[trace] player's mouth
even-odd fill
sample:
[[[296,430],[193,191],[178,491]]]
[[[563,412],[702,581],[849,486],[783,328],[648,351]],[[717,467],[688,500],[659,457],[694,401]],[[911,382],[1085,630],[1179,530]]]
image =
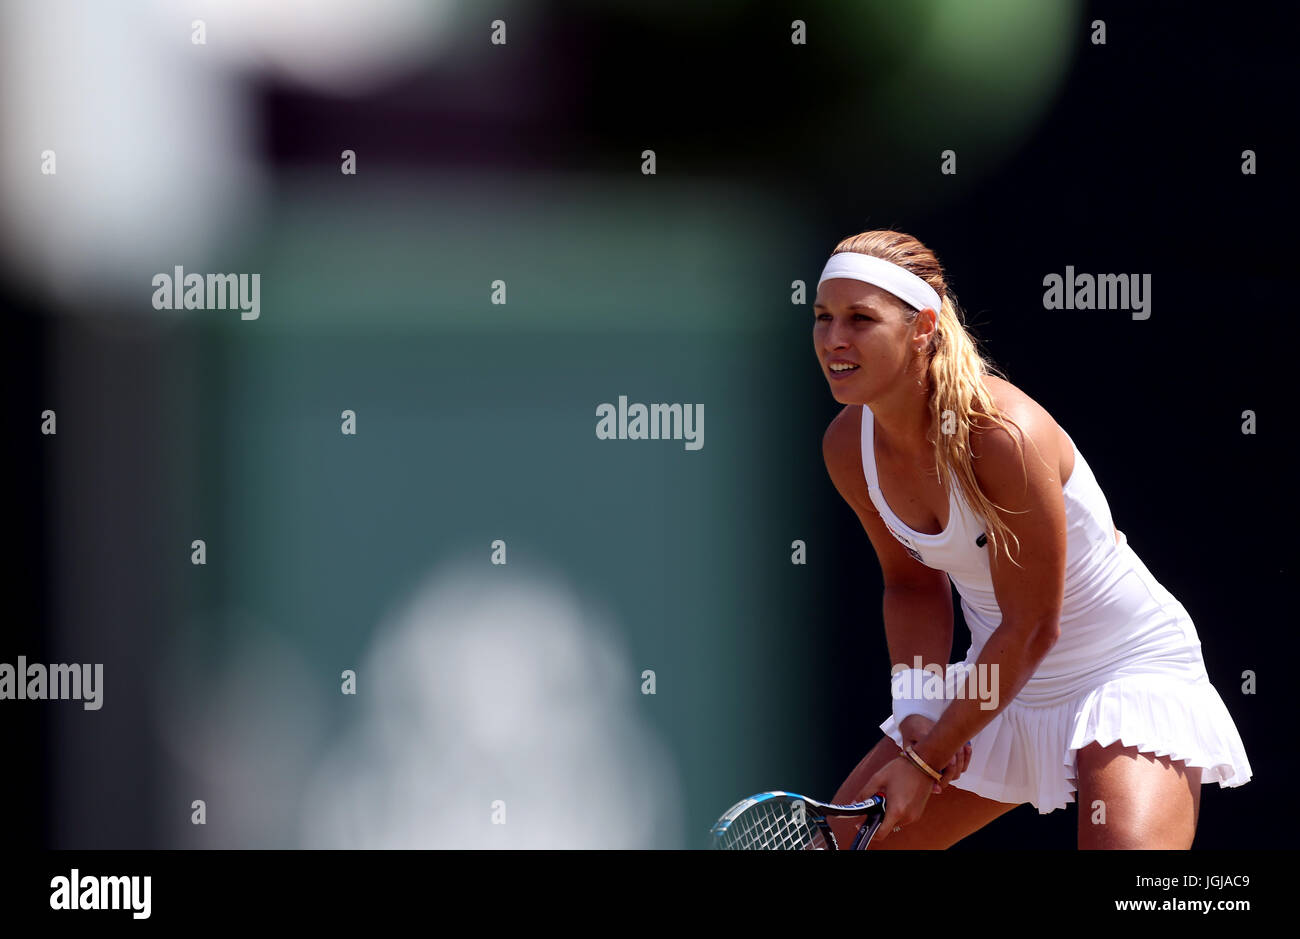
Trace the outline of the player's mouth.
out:
[[[828,364],[828,369],[831,381],[843,380],[852,375],[859,370],[859,366],[855,363],[843,362],[832,362]]]

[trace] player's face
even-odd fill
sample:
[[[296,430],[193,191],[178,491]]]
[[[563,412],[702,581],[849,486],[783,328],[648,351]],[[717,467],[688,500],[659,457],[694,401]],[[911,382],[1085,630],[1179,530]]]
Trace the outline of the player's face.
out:
[[[814,307],[814,346],[835,400],[843,404],[870,404],[907,378],[907,367],[911,359],[915,328],[904,323],[906,304],[881,288],[848,278],[833,278],[820,284]]]

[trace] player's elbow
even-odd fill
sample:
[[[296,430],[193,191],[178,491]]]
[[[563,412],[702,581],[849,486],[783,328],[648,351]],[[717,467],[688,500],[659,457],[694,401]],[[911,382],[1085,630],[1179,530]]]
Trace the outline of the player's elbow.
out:
[[[1027,632],[1025,646],[1031,657],[1036,661],[1041,661],[1051,650],[1059,639],[1061,631],[1059,617],[1055,617],[1039,621]]]

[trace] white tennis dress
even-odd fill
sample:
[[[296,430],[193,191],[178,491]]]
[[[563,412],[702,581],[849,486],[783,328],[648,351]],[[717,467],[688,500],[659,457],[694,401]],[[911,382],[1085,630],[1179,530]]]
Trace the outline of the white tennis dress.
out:
[[[1117,546],[1110,508],[1090,468],[1073,440],[1075,466],[1063,489],[1067,527],[1066,569],[1059,639],[1015,699],[973,738],[969,769],[951,785],[1000,802],[1033,804],[1044,815],[1076,800],[1076,752],[1095,740],[1104,746],[1118,742],[1201,769],[1201,781],[1231,788],[1248,783],[1252,774],[1242,740],[1225,705],[1208,678],[1196,630],[1185,608],[1153,577],[1121,532]],[[985,529],[954,487],[946,531],[933,535],[912,531],[891,511],[880,490],[874,456],[872,412],[862,406],[862,461],[871,499],[893,535],[924,565],[947,572],[961,597],[961,607],[972,636],[964,662],[972,666],[1001,619],[990,574],[988,546],[975,543]],[[901,747],[902,740],[892,716],[879,727]]]

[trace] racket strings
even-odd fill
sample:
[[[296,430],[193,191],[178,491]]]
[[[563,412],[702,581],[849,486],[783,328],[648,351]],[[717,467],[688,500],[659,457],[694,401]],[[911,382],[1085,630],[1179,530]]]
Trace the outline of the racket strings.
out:
[[[752,806],[734,820],[723,835],[720,847],[736,850],[827,850],[832,849],[820,826],[810,818],[808,810],[798,814],[790,803],[772,801]]]

